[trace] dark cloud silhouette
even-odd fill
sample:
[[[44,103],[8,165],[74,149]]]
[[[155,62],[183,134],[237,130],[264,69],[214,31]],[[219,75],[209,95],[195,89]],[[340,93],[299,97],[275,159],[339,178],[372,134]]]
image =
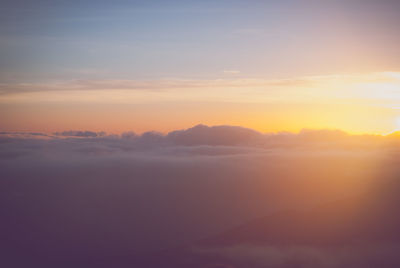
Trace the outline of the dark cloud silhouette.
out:
[[[249,129],[240,127],[228,126],[216,126],[210,127],[203,125],[198,125],[194,127],[186,130],[174,131],[167,134],[166,139],[170,140],[179,145],[251,145],[259,144],[262,141],[263,135],[256,131]]]
[[[387,136],[373,135],[351,135],[339,130],[303,130],[297,134],[287,132],[263,134],[254,130],[236,126],[214,126],[198,125],[188,129],[173,131],[165,135],[161,133],[152,131],[139,135],[133,132],[126,132],[119,135],[110,135],[105,132],[81,131],[73,130],[53,133],[52,135],[44,133],[28,132],[0,132],[0,138],[25,138],[48,137],[54,139],[58,137],[73,138],[98,138],[95,140],[76,140],[73,142],[87,142],[91,144],[100,144],[107,145],[113,143],[114,145],[119,143],[123,146],[128,145],[135,145],[139,146],[144,145],[155,147],[162,146],[223,146],[269,148],[273,148],[280,147],[284,148],[315,147],[336,147],[345,148],[349,147],[358,148],[366,148],[391,146],[400,144],[400,139],[396,133]]]
[[[85,131],[65,131],[61,132],[57,132],[53,134],[57,136],[75,137],[97,137],[104,136],[105,134],[105,132],[101,132]]]
[[[37,132],[15,132],[1,131],[0,133],[0,137],[16,137],[23,138],[23,137],[27,138],[44,137],[51,137],[51,135],[45,133]]]

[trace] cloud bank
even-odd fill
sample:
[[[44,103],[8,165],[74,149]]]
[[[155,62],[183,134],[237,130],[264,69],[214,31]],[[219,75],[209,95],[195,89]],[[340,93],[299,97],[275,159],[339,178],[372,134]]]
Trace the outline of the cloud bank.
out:
[[[73,142],[95,144],[106,144],[111,143],[125,145],[129,148],[133,146],[141,147],[146,145],[151,147],[166,146],[227,146],[261,148],[266,149],[280,147],[286,148],[291,147],[295,148],[300,147],[314,147],[319,146],[327,148],[338,146],[342,147],[365,148],[380,148],[398,145],[400,140],[398,131],[386,136],[378,135],[352,135],[340,130],[321,130],[303,129],[297,134],[289,132],[267,133],[262,133],[255,130],[237,126],[221,125],[223,126],[208,126],[200,124],[188,129],[172,131],[165,135],[161,133],[153,131],[146,132],[140,135],[132,131],[123,133],[119,135],[102,132],[72,130],[52,133],[52,134],[37,132],[0,132],[0,138],[5,141],[9,141],[13,140],[17,141],[25,139],[35,143],[34,139],[40,137],[48,137],[47,142],[50,144],[60,144],[60,138],[69,138],[68,141]],[[74,138],[97,138],[83,140]]]
[[[359,195],[377,188],[378,182],[398,176],[399,139],[397,135],[385,136],[362,135],[357,137],[340,131],[322,130],[305,130],[297,134],[287,133],[264,134],[253,130],[240,127],[199,125],[189,129],[173,131],[165,135],[157,132],[147,132],[140,135],[130,132],[119,135],[109,135],[101,132],[79,131],[67,131],[53,134],[8,132],[0,132],[0,211],[2,220],[1,247],[5,255],[1,262],[9,267],[20,267],[33,262],[44,267],[80,265],[86,267],[99,267],[120,261],[126,264],[133,264],[136,256],[201,240],[259,217],[284,209],[303,209],[334,200]]]

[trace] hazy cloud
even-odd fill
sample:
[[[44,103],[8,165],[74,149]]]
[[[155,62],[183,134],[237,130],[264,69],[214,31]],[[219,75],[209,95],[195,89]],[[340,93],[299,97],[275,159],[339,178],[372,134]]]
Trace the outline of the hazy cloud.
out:
[[[399,153],[398,138],[378,136],[354,136],[338,131],[304,131],[298,134],[285,133],[263,134],[253,130],[239,127],[199,125],[189,129],[174,131],[165,135],[155,132],[148,132],[141,135],[130,132],[119,135],[109,135],[86,131],[68,131],[64,134],[47,136],[37,133],[20,133],[4,132],[0,134],[0,212],[2,220],[1,234],[4,257],[0,262],[9,267],[22,267],[29,263],[41,263],[45,267],[55,267],[42,262],[56,262],[58,268],[67,260],[75,260],[73,267],[83,262],[100,267],[118,256],[119,260],[129,263],[133,255],[175,246],[200,240],[279,209],[295,208],[302,209],[327,201],[364,192],[379,179],[398,175],[398,157]],[[278,262],[283,261],[287,256],[298,255],[297,251],[283,251]],[[261,249],[250,254],[257,254]]]
[[[77,91],[110,90],[128,90],[151,91],[171,91],[175,90],[214,89],[273,89],[277,87],[281,90],[285,88],[289,91],[304,89],[317,89],[324,92],[333,89],[341,91],[344,86],[347,92],[350,90],[362,98],[362,93],[360,89],[366,90],[368,94],[375,93],[374,85],[386,84],[384,91],[388,91],[399,86],[399,72],[376,72],[376,73],[341,75],[331,75],[309,76],[293,77],[273,79],[274,78],[255,78],[251,77],[230,79],[191,79],[169,78],[153,80],[104,79],[86,79],[34,82],[30,82],[0,83],[0,94],[2,95],[46,91]],[[239,70],[224,70],[223,73],[229,75],[241,74]],[[354,90],[348,87],[351,85]],[[389,84],[390,88],[386,89]]]
[[[302,267],[319,268],[360,268],[367,267],[374,263],[384,263],[390,267],[395,267],[400,261],[397,253],[400,249],[399,245],[393,244],[377,244],[371,245],[349,245],[342,248],[328,248],[312,246],[288,246],[284,247],[272,246],[242,245],[237,245],[219,248],[197,248],[193,249],[196,254],[202,254],[202,257],[215,255],[223,258],[227,264],[233,262],[238,267],[247,267],[262,268],[266,267],[277,268]]]
[[[75,137],[100,137],[105,135],[107,133],[103,132],[83,131],[74,131],[70,130],[72,131],[55,132],[54,135],[58,136]]]
[[[152,131],[146,132],[140,135],[133,132],[126,132],[119,135],[102,132],[75,130],[63,131],[50,134],[35,132],[0,132],[0,137],[2,144],[6,146],[8,140],[11,146],[24,145],[28,142],[32,144],[46,142],[60,152],[63,152],[62,148],[57,148],[64,143],[89,144],[92,146],[109,147],[110,149],[133,150],[140,148],[182,148],[186,147],[191,150],[196,146],[208,146],[216,150],[227,147],[246,150],[253,150],[257,152],[261,150],[268,152],[269,149],[299,149],[318,150],[329,149],[362,150],[387,149],[396,148],[400,143],[399,135],[396,132],[386,136],[376,135],[350,135],[345,132],[338,130],[317,130],[305,129],[296,134],[288,132],[268,133],[262,133],[255,130],[237,126],[230,126],[226,125],[218,126],[208,126],[200,124],[188,129],[172,131],[166,134]],[[46,141],[41,141],[41,139],[46,139]]]

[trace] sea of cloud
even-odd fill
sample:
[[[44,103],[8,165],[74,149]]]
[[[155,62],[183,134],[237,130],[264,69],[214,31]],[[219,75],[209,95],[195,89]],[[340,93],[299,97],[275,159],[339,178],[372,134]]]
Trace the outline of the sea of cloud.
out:
[[[9,257],[24,252],[30,252],[33,256],[62,256],[66,251],[77,258],[82,257],[126,255],[162,249],[195,241],[205,238],[281,209],[304,209],[329,201],[364,193],[374,187],[378,178],[395,177],[398,173],[400,140],[397,136],[351,135],[335,130],[304,130],[297,134],[287,133],[263,134],[253,130],[235,126],[219,126],[211,127],[199,125],[189,129],[174,131],[167,134],[148,132],[140,135],[130,132],[119,135],[109,135],[103,132],[79,131],[68,131],[50,134],[36,133],[0,132],[0,188],[2,223],[2,236],[7,243],[7,250]]]

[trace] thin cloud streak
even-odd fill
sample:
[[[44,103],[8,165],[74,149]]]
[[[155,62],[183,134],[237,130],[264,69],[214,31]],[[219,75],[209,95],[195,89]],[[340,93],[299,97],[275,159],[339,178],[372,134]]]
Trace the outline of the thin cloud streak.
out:
[[[327,83],[353,84],[364,83],[392,83],[396,84],[400,83],[400,73],[396,72],[381,72],[377,73],[360,74],[346,75],[329,75],[311,76],[277,79],[246,78],[226,79],[204,79],[200,80],[188,79],[179,79],[141,80],[101,79],[93,80],[86,79],[54,82],[34,83],[4,83],[0,84],[0,94],[18,94],[27,92],[46,91],[91,90],[147,90],[152,91],[182,89],[186,90],[212,87],[217,89],[220,88],[243,88],[241,87],[256,88],[273,86],[284,87],[320,87]],[[234,70],[224,70],[224,74],[240,74],[240,71]]]

